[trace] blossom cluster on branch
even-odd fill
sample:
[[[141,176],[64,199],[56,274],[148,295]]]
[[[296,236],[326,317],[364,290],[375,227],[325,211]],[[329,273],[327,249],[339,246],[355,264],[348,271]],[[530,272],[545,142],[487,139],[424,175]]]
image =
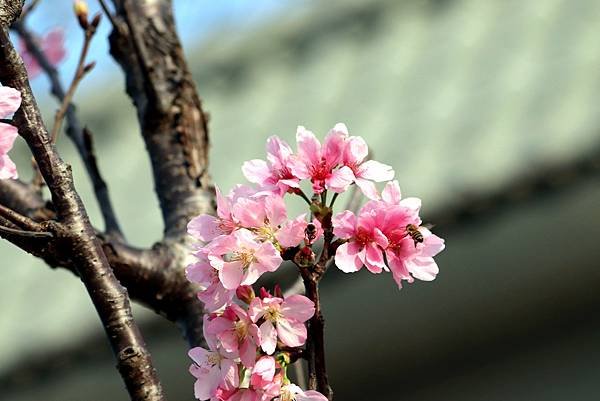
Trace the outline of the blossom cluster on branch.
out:
[[[347,273],[359,271],[364,265],[371,273],[391,272],[396,282],[434,279],[439,270],[433,257],[444,248],[444,241],[423,227],[419,214],[421,203],[417,198],[402,199],[398,183],[390,166],[368,159],[368,146],[360,136],[350,136],[345,125],[340,123],[330,130],[322,145],[313,133],[303,127],[297,127],[297,152],[275,135],[267,140],[267,160],[251,160],[243,164],[241,171],[254,186],[238,185],[225,197],[217,187],[217,216],[201,215],[189,222],[187,231],[199,242],[194,252],[195,262],[187,267],[187,278],[204,289],[198,295],[207,310],[204,329],[208,349],[197,347],[188,352],[193,361],[189,371],[196,377],[195,394],[197,399],[214,401],[327,400],[324,395],[311,389],[305,392],[290,382],[286,372],[289,364],[302,355],[307,338],[306,322],[313,318],[318,300],[299,295],[283,296],[277,286],[273,294],[263,288],[257,296],[251,286],[265,273],[276,271],[285,260],[293,260],[305,280],[319,281],[332,257],[339,269]],[[333,208],[338,195],[348,190],[351,185],[356,185],[369,200],[356,214],[348,209],[333,215]],[[309,212],[289,219],[284,199],[286,195],[302,197],[308,204]],[[309,198],[302,188],[309,182],[313,195]],[[374,182],[385,182],[385,188],[379,193]],[[327,201],[328,192],[334,193],[331,202]],[[321,256],[315,254],[322,247]]]

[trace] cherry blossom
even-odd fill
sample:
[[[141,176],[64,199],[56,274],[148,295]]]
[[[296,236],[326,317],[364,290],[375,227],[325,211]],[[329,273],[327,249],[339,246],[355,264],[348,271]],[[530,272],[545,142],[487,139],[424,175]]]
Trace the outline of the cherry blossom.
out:
[[[293,295],[284,299],[277,297],[254,298],[249,307],[248,313],[253,322],[258,322],[262,317],[264,320],[260,326],[261,338],[261,347],[269,356],[275,352],[278,338],[284,344],[291,347],[297,347],[305,344],[307,333],[304,323],[312,317],[314,313],[314,303],[303,295]]]
[[[323,146],[312,132],[301,126],[298,127],[296,136],[298,149],[298,153],[294,163],[292,163],[291,168],[292,172],[298,177],[302,179],[309,179],[312,184],[312,188],[315,193],[319,194],[328,189],[338,193],[345,191],[354,179],[354,175],[349,167],[343,165],[340,169],[335,169],[342,161],[347,131],[344,124],[338,124],[327,134]]]
[[[267,141],[267,161],[256,159],[245,162],[242,167],[242,171],[244,175],[250,182],[258,184],[264,189],[273,191],[280,195],[299,187],[300,178],[291,172],[291,164],[293,163],[292,150],[287,143],[276,136],[272,136]]]
[[[49,63],[54,66],[61,62],[64,58],[66,54],[66,50],[64,44],[64,32],[62,28],[54,28],[48,32],[42,37],[38,39],[39,45],[41,50],[45,55]],[[23,39],[20,44],[20,53],[29,75],[30,79],[34,79],[42,72],[42,68],[33,54],[29,50]]]
[[[238,366],[233,360],[225,358],[218,352],[213,350],[208,350],[201,347],[194,347],[187,353],[194,363],[190,367],[190,373],[197,379],[194,387],[195,397],[200,400],[207,400],[212,398],[219,387],[226,390],[236,388],[239,384]]]
[[[231,304],[225,310],[223,314],[207,321],[206,326],[206,332],[210,335],[214,335],[219,341],[222,348],[235,357],[239,356],[242,362],[246,367],[250,367],[254,366],[256,357],[256,351],[260,343],[260,333],[258,327],[250,319],[246,311],[236,304]]]
[[[12,148],[15,140],[18,135],[17,128],[9,124],[0,122],[0,179],[18,178],[16,166],[13,161],[9,158],[8,153]],[[21,95],[19,91],[10,87],[0,86],[0,119],[9,119],[19,109],[21,102]]]
[[[211,265],[219,271],[219,278],[221,282],[226,289],[235,290],[241,285],[249,285],[255,283],[258,278],[265,272],[272,272],[276,270],[282,262],[280,254],[271,242],[258,242],[256,237],[253,233],[246,229],[241,229],[236,231],[231,235],[218,237],[207,246],[208,256]]]
[[[355,184],[360,188],[364,195],[371,199],[378,199],[379,197],[377,190],[373,181],[377,182],[388,181],[394,178],[394,172],[391,166],[372,160],[364,161],[368,155],[368,146],[362,137],[356,136],[351,136],[346,141],[343,156],[343,164],[352,170]],[[341,124],[345,130],[345,125]]]

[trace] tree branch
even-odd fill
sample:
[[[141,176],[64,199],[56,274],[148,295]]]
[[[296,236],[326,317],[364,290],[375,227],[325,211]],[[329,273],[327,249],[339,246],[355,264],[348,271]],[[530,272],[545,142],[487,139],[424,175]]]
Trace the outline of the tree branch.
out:
[[[22,101],[20,109],[15,113],[14,120],[19,129],[20,135],[25,139],[35,158],[38,166],[51,193],[58,220],[53,226],[53,234],[59,239],[62,246],[69,248],[78,273],[84,283],[101,319],[117,360],[117,366],[133,400],[164,400],[162,389],[140,332],[132,317],[127,290],[120,285],[113,273],[92,227],[84,207],[74,187],[70,167],[64,163],[51,142],[30,87],[24,65],[11,43],[8,31],[10,25],[3,21],[0,31],[0,57],[3,61],[0,67],[0,82],[21,91]],[[4,8],[7,0],[2,0],[0,4],[0,9]],[[13,5],[18,2],[12,1],[8,3]]]
[[[112,0],[115,7],[114,20],[116,24],[110,36],[111,54],[125,71],[127,91],[136,106],[143,136],[152,164],[155,187],[160,203],[167,238],[181,238],[185,236],[186,225],[192,217],[202,213],[214,213],[213,199],[214,193],[208,172],[208,154],[209,146],[207,120],[186,62],[176,30],[170,0],[141,1],[129,0]]]

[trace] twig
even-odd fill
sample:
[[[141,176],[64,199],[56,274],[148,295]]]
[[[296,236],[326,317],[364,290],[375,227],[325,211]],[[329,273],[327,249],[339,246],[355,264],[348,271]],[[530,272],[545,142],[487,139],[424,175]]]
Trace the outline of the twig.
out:
[[[85,76],[92,68],[94,64],[86,64],[86,59],[92,39],[96,31],[97,26],[92,23],[84,31],[84,41],[78,62],[76,72],[57,112],[56,112],[54,125],[51,131],[51,139],[53,143],[55,143],[62,124],[62,122],[77,88],[79,84]]]
[[[118,27],[117,22],[114,17],[113,15],[110,11],[105,1],[103,0],[99,0],[99,2],[104,13],[109,19],[110,20],[113,27],[116,28]]]
[[[49,232],[43,232],[29,231],[18,229],[8,227],[0,225],[0,231],[7,234],[16,235],[24,237],[39,238],[52,238],[53,234]]]
[[[79,275],[86,288],[102,322],[116,358],[118,368],[132,399],[136,401],[164,401],[162,389],[150,356],[138,327],[133,319],[127,290],[119,284],[112,270],[90,223],[88,215],[74,186],[70,169],[60,157],[50,139],[30,87],[25,66],[11,43],[8,31],[9,25],[0,28],[0,59],[4,60],[0,66],[0,82],[21,91],[22,105],[13,117],[20,134],[26,141],[34,156],[52,196],[54,206],[57,212],[59,233],[62,245],[70,250]]]
[[[325,321],[322,313],[319,292],[319,283],[326,272],[333,252],[332,247],[333,238],[332,213],[330,208],[326,214],[319,217],[324,233],[324,238],[323,249],[317,263],[308,267],[298,266],[302,277],[305,289],[305,295],[315,304],[315,313],[308,323],[308,335],[306,347],[306,358],[308,362],[308,385],[309,389],[317,390],[327,397],[331,401],[333,398],[333,392],[328,382],[328,378],[326,366],[324,338],[324,329]],[[326,208],[326,198],[323,196],[321,207]]]
[[[67,108],[66,114],[67,126],[66,134],[74,143],[83,161],[89,177],[92,182],[95,194],[105,225],[105,231],[108,235],[120,239],[124,238],[110,198],[109,190],[99,170],[93,149],[90,131],[85,132],[77,116],[75,107],[71,102]],[[22,17],[21,20],[14,23],[12,27],[24,41],[29,51],[39,64],[50,80],[52,94],[63,104],[65,99],[65,93],[57,70],[49,61],[35,40],[33,34],[25,27],[25,21]],[[35,177],[41,178],[34,170]],[[35,171],[38,165],[33,162]],[[40,186],[39,182],[34,184]]]
[[[28,217],[24,216],[9,208],[5,206],[0,204],[0,215],[11,222],[16,225],[27,230],[36,231],[42,231],[41,225]]]

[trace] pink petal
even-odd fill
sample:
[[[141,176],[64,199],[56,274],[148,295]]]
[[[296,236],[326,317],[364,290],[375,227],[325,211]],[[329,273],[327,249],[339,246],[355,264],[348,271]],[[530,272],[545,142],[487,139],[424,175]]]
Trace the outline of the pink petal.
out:
[[[285,248],[289,247],[293,247],[299,244],[304,238],[305,234],[305,230],[307,226],[307,222],[305,220],[306,215],[304,214],[293,220],[286,221],[282,227],[276,234],[276,238],[280,245]]]
[[[296,320],[300,322],[304,322],[308,320],[313,316],[315,311],[315,307],[313,301],[304,296],[300,295],[291,295],[284,300],[281,308],[281,312],[286,319],[292,319]]]
[[[188,355],[196,364],[201,365],[202,365],[207,361],[208,357],[211,353],[211,352],[201,347],[194,347],[188,351]]]
[[[352,273],[358,271],[363,266],[363,262],[361,261],[360,254],[363,248],[354,241],[345,243],[338,247],[335,257],[335,263],[337,267],[341,270],[346,273]]]
[[[379,199],[379,195],[376,187],[375,184],[371,181],[360,178],[355,180],[356,185],[360,188],[363,194],[368,198],[373,200],[377,200]]]
[[[250,317],[251,321],[255,323],[264,315],[265,309],[265,308],[261,299],[257,297],[251,301],[251,302],[248,309],[248,316]]]
[[[268,179],[272,175],[266,161],[257,159],[253,160],[247,161],[242,165],[242,171],[244,175],[249,182],[260,184],[264,184]]]
[[[344,150],[344,156],[343,160],[344,164],[350,166],[354,166],[358,165],[367,157],[368,153],[368,147],[366,143],[362,137],[356,136],[351,136],[346,142],[346,146]]]
[[[439,268],[433,258],[429,257],[425,257],[423,258],[417,258],[410,260],[406,262],[407,269],[411,272],[414,277],[420,280],[425,281],[433,281],[436,277],[439,272]]]
[[[337,170],[333,171],[331,175],[325,180],[326,188],[339,193],[346,191],[348,187],[354,180],[354,175],[351,169],[347,166],[343,166],[343,167]]]
[[[325,139],[323,146],[323,153],[322,157],[325,159],[326,165],[332,168],[342,162],[344,151],[346,144],[346,140],[348,136],[348,131],[346,125],[339,123],[331,130],[330,130]]]
[[[399,185],[397,180],[394,180],[387,183],[381,195],[384,202],[395,205],[399,204],[401,200],[401,193]]]
[[[275,374],[275,358],[268,356],[263,356],[257,361],[252,370],[251,377],[251,385],[256,388],[262,388],[271,382],[272,382]]]
[[[239,351],[240,358],[243,365],[249,368],[255,365],[256,355],[257,350],[255,345],[250,341],[249,342],[247,338],[241,345]]]
[[[259,248],[255,253],[255,257],[256,257],[263,271],[273,272],[280,266],[283,261],[279,251],[270,242],[266,242],[261,244]]]
[[[305,343],[307,336],[307,330],[304,324],[300,322],[293,320],[289,320],[284,318],[277,321],[277,333],[280,340],[286,345],[292,347],[296,347],[301,346]]]
[[[243,198],[238,200],[233,206],[232,210],[232,214],[241,226],[248,228],[257,227],[262,227],[264,224],[266,215],[265,212],[264,200],[259,200]]]
[[[0,155],[0,179],[18,179],[18,174],[16,166],[12,160],[6,155]]]
[[[273,354],[276,348],[277,340],[277,332],[275,328],[271,322],[267,320],[261,324],[260,328],[261,338],[261,347],[265,353],[269,355]]]
[[[204,242],[210,242],[218,236],[224,233],[219,229],[219,219],[211,215],[204,214],[198,216],[194,218],[188,223],[187,228],[187,232],[194,237]]]
[[[276,196],[269,196],[264,199],[264,207],[267,218],[271,226],[277,226],[283,223],[287,219],[287,215],[286,206],[284,201],[282,197]]]
[[[222,194],[219,187],[215,185],[215,189],[217,205],[217,213],[219,217],[224,218],[229,218],[231,213],[229,202],[229,200],[224,196]]]
[[[315,136],[311,131],[306,130],[303,126],[299,126],[297,129],[296,137],[298,149],[298,157],[306,166],[315,166],[319,164],[321,160],[321,145]]]
[[[406,198],[400,201],[400,205],[407,208],[417,212],[420,210],[422,204],[421,199],[414,197],[409,197],[411,198]]]
[[[357,173],[356,172],[357,177],[378,182],[387,181],[391,180],[394,176],[394,171],[392,167],[373,160],[368,160],[359,166]]]
[[[366,255],[365,253],[365,264],[368,270],[373,273],[381,273],[382,269],[386,268],[384,261],[383,255],[383,251],[377,246],[370,243],[365,246]]]
[[[234,290],[241,284],[244,275],[242,263],[239,261],[232,262],[225,262],[219,272],[219,278],[225,289]]]
[[[333,234],[343,239],[351,238],[355,234],[356,226],[357,219],[355,214],[348,210],[346,210],[337,214],[332,218],[333,230]]]
[[[221,381],[220,385],[227,389],[233,389],[239,387],[239,377],[237,363],[229,359],[225,359],[221,361]]]
[[[283,166],[283,163],[293,154],[291,147],[287,143],[277,136],[272,136],[268,138],[266,147],[267,153],[267,158],[270,163],[274,165]]]
[[[21,103],[21,95],[19,91],[13,88],[4,86],[0,86],[0,118],[4,119],[8,118],[14,114],[19,108]]]
[[[212,281],[213,273],[215,270],[210,264],[205,261],[198,261],[198,262],[188,265],[186,269],[186,276],[189,281],[205,286],[211,285]]]

